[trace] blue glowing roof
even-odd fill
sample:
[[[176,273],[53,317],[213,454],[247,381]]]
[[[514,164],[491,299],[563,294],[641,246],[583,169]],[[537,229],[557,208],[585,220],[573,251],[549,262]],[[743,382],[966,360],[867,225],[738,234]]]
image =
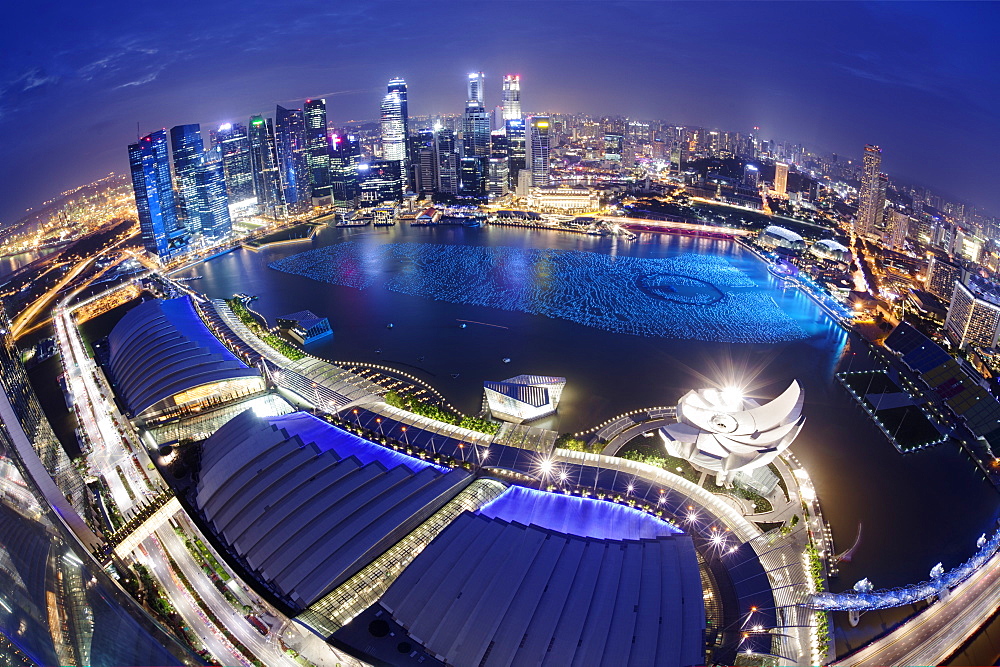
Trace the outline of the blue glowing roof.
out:
[[[531,525],[567,534],[598,539],[649,539],[682,532],[669,524],[639,510],[609,502],[540,491],[518,486],[512,486],[496,499],[480,509],[477,513],[489,518],[498,518],[505,521]]]
[[[270,424],[287,432],[289,436],[299,436],[304,443],[314,443],[321,451],[334,450],[339,459],[343,459],[354,456],[364,465],[377,461],[389,469],[402,464],[414,472],[430,467],[442,472],[448,472],[451,468],[444,467],[374,444],[351,433],[335,427],[324,421],[306,412],[297,412],[289,414],[266,418]]]

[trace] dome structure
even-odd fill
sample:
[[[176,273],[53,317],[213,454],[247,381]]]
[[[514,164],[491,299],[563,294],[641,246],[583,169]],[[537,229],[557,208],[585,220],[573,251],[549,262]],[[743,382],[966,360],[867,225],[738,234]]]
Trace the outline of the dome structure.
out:
[[[668,455],[685,459],[697,467],[716,474],[718,484],[725,484],[737,472],[749,472],[771,462],[791,444],[801,429],[804,422],[802,411],[804,396],[798,381],[793,381],[783,393],[770,401],[762,404],[745,396],[737,389],[725,389],[707,388],[690,391],[682,397],[677,406],[677,423],[660,428]]]

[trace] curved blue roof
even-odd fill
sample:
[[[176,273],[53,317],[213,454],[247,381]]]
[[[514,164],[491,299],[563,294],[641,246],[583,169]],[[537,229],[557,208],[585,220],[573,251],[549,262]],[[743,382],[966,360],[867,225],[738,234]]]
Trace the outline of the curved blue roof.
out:
[[[271,425],[283,430],[291,436],[299,436],[303,442],[312,443],[322,451],[334,450],[338,457],[342,459],[354,456],[364,465],[374,462],[378,462],[389,468],[402,465],[414,472],[430,467],[442,472],[450,472],[449,468],[441,466],[374,444],[351,433],[335,427],[307,412],[297,412],[284,415],[266,418]]]
[[[248,367],[227,349],[205,326],[195,311],[188,296],[174,299],[146,301],[128,312],[113,329],[109,337],[111,371],[131,414],[135,415],[176,394],[205,384],[238,378],[260,376],[257,371]]]
[[[477,513],[486,517],[526,525],[532,525],[562,533],[587,538],[620,540],[629,539],[650,539],[682,532],[667,523],[639,510],[610,502],[541,491],[513,485],[497,498],[480,509]]]

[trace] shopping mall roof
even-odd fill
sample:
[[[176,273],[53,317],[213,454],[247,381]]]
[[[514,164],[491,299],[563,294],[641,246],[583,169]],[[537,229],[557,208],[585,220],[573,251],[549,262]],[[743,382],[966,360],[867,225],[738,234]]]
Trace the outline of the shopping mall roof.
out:
[[[259,373],[242,362],[209,331],[195,311],[188,296],[173,299],[146,301],[128,312],[113,329],[109,336],[110,368],[118,389],[132,415],[137,415],[175,395],[207,384],[240,378],[257,377]]]
[[[463,470],[450,470],[383,448],[302,412],[265,419],[248,410],[226,424],[204,442],[196,502],[215,532],[250,569],[288,603],[302,609],[351,576],[418,525],[466,486],[472,477]]]

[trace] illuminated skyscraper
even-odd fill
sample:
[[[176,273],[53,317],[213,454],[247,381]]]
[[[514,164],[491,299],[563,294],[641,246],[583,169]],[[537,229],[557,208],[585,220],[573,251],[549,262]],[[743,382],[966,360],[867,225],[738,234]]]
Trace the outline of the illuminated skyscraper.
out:
[[[996,286],[978,282],[974,278],[965,283],[960,281],[956,282],[945,322],[945,330],[951,342],[961,348],[973,346],[989,349],[996,348],[1000,342],[1000,297]]]
[[[436,149],[438,168],[438,192],[453,195],[458,194],[458,160],[454,132],[446,128],[441,128],[436,131]]]
[[[903,248],[905,239],[908,235],[910,218],[906,214],[891,208],[887,213],[888,217],[887,234],[885,240],[890,247],[895,250],[900,250]]]
[[[874,145],[866,145],[864,150],[862,175],[858,203],[858,210],[855,223],[855,231],[860,234],[873,234],[880,225],[882,220],[884,204],[884,190],[880,183],[880,177],[881,149]]]
[[[332,135],[332,148],[330,153],[332,186],[333,197],[338,207],[350,208],[354,206],[360,194],[360,185],[359,168],[361,152],[360,144],[356,137],[349,135]]]
[[[479,106],[485,107],[485,77],[483,72],[468,73],[468,89],[467,102],[478,102]]]
[[[389,82],[387,95],[383,98],[381,106],[381,135],[383,150],[383,159],[401,162],[403,166],[408,162],[407,157],[408,122],[407,113],[406,82],[400,78],[394,78]]]
[[[223,167],[222,162],[217,160],[211,161],[205,159],[197,172],[197,185],[199,193],[199,200],[203,208],[200,213],[201,221],[201,232],[204,238],[210,241],[216,241],[226,238],[232,232],[232,226]]]
[[[459,162],[459,194],[466,197],[481,198],[487,194],[487,184],[488,158],[464,157]]]
[[[503,196],[509,191],[509,166],[508,149],[505,132],[501,131],[491,133],[491,154],[488,162],[487,183],[488,194],[492,198]]]
[[[775,162],[774,192],[781,196],[786,195],[787,190],[788,164],[781,162]]]
[[[511,120],[521,120],[520,89],[520,76],[508,74],[503,77],[502,99],[503,117],[504,121]]]
[[[412,152],[415,179],[414,191],[423,196],[427,196],[437,191],[438,177],[438,167],[436,145],[436,136],[434,130],[430,128],[423,128],[418,131]]]
[[[743,185],[749,188],[757,189],[759,185],[759,170],[755,165],[747,163],[744,167]]]
[[[401,169],[401,162],[393,160],[376,160],[365,166],[360,166],[361,182],[361,200],[365,205],[372,206],[384,203],[402,201],[403,195],[403,179]]]
[[[290,209],[301,211],[308,210],[311,205],[311,185],[303,111],[299,109],[287,109],[279,105],[276,110],[275,119],[276,142],[280,176],[285,200]]]
[[[249,147],[249,142],[246,127],[239,123],[231,124],[227,123],[221,126],[214,135],[214,145],[219,148],[223,165],[227,190],[231,204],[237,205],[242,202],[252,201],[255,197]]]
[[[170,139],[173,169],[177,187],[176,200],[176,208],[179,221],[191,235],[200,233],[202,228],[202,214],[205,208],[203,202],[199,202],[198,173],[203,161],[204,146],[199,124],[173,126],[170,131]]]
[[[325,205],[331,203],[332,199],[330,160],[331,147],[327,127],[327,120],[325,98],[315,100],[306,100],[304,107],[304,112],[307,154],[307,160],[310,172],[310,181],[312,188],[313,203],[317,205]]]
[[[135,144],[129,145],[128,150],[132,185],[137,208],[143,245],[147,251],[158,256],[162,260],[166,260],[184,251],[187,244],[187,235],[177,216],[167,145],[166,130],[159,130],[143,137]]]
[[[509,184],[511,189],[516,187],[518,180],[518,173],[527,166],[526,147],[526,132],[525,121],[520,118],[507,120],[505,124],[506,144],[508,155],[508,164]]]
[[[535,116],[530,119],[529,127],[530,131],[531,161],[530,167],[532,176],[531,180],[533,188],[549,185],[550,121],[549,116]]]
[[[604,154],[604,159],[610,161],[621,163],[624,144],[624,138],[621,134],[615,133],[606,133],[604,136],[604,143],[605,147]]]
[[[249,130],[250,154],[254,180],[254,187],[257,197],[258,209],[261,214],[275,218],[282,218],[287,213],[279,173],[272,120],[257,115],[250,118]]]

